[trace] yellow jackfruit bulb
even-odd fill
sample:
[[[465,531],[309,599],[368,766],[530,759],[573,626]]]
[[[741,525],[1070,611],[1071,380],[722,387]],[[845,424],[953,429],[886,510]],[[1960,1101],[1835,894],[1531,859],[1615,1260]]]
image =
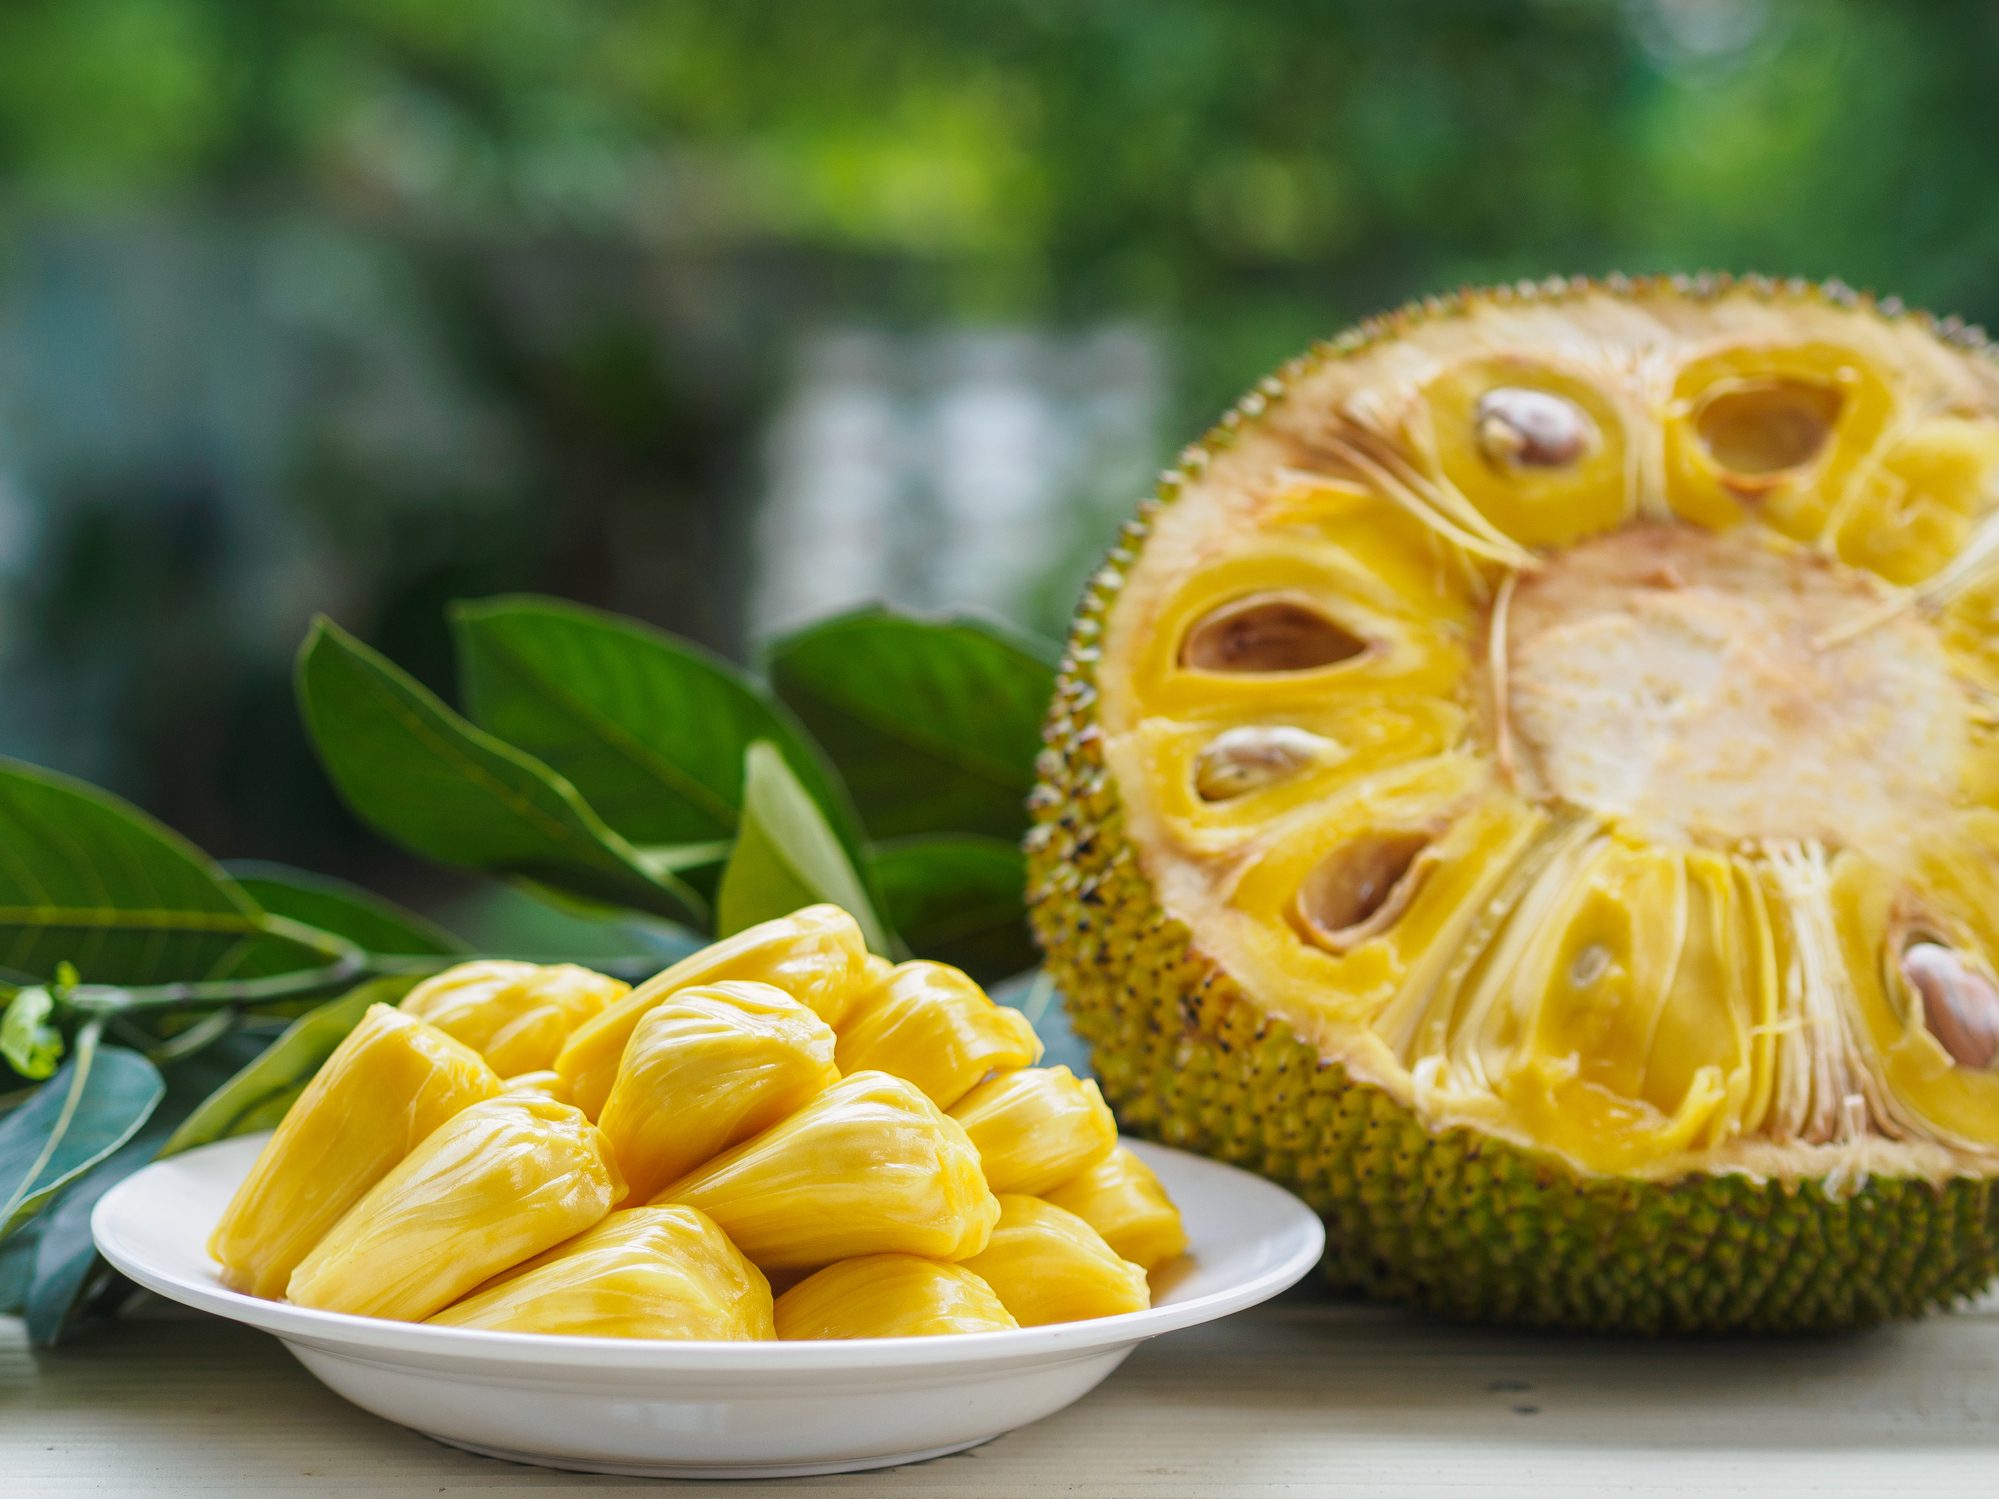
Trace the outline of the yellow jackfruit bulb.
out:
[[[482,960],[456,965],[422,982],[401,1002],[401,1009],[435,1025],[481,1053],[502,1076],[550,1068],[573,1031],[630,991],[628,984],[573,964],[546,965],[512,961]]]
[[[1019,1326],[988,1284],[962,1266],[905,1254],[879,1254],[843,1261],[820,1270],[783,1293],[775,1307],[777,1337],[788,1340],[824,1340],[942,1335],[1011,1329]]]
[[[1019,1011],[995,1004],[973,980],[956,968],[934,962],[917,961],[900,964],[881,982],[864,992],[843,1021],[835,1024],[840,1036],[836,1059],[843,1074],[876,1069],[911,1081],[942,1108],[950,1108],[990,1072],[1030,1065],[1041,1056],[1041,1045],[1029,1021]]]
[[[433,1324],[503,1331],[566,1335],[687,1340],[769,1340],[776,1336],[769,1283],[708,1216],[692,1208],[647,1206],[614,1212],[595,1226],[498,1277],[429,1319]]]
[[[488,1278],[598,1223],[626,1194],[601,1132],[573,1107],[537,1100],[504,1097],[469,1107],[444,1123],[362,1197],[294,1270],[287,1291],[293,1303],[324,1310],[410,1321],[424,1320]]]
[[[1117,1144],[1117,1124],[1094,1081],[1077,1079],[1066,1065],[1053,1068],[1025,1068],[1002,1073],[975,1087],[948,1112],[963,1125],[978,1151],[991,1190],[1041,1196],[1105,1158]]]
[[[422,1021],[384,1005],[374,1005],[340,1044],[287,1112],[228,1205],[209,1240],[208,1250],[222,1265],[222,1280],[233,1288],[268,1299],[281,1297],[296,1266],[335,1223],[423,1139],[462,1109],[498,1094],[502,1082],[476,1052]]]
[[[868,955],[861,931],[853,917],[838,907],[822,903],[746,929],[682,960],[644,983],[573,1033],[554,1064],[569,1082],[578,1106],[596,1119],[612,1089],[625,1046],[642,1015],[680,989],[726,981],[759,981],[780,988],[836,1027],[852,1001]]]
[[[966,1260],[964,1266],[985,1280],[1022,1327],[1090,1319],[1142,1310],[1151,1304],[1145,1269],[1120,1257],[1094,1228],[1077,1215],[1039,1199],[1015,1194],[1001,1195],[999,1220],[984,1251]]]
[[[1048,1202],[1075,1214],[1093,1227],[1117,1255],[1150,1271],[1185,1252],[1188,1240],[1180,1214],[1151,1170],[1129,1147],[1120,1145],[1102,1160],[1078,1176],[1040,1195]]]
[[[560,1074],[549,1068],[512,1075],[504,1079],[500,1096],[535,1099],[574,1106],[566,1083]]]
[[[943,1260],[961,1260],[983,1248],[1000,1210],[984,1179],[976,1150],[963,1130],[910,1083],[881,1072],[861,1072],[841,1080],[783,1121],[736,1146],[665,1189],[654,1200],[697,1207],[711,1215],[750,1258],[766,1271],[810,1270],[854,1256],[904,1251]]]
[[[834,1032],[816,1013],[774,986],[753,982],[729,981],[680,990],[647,1012],[634,1028],[600,1121],[635,1200],[643,1200],[721,1151],[780,1121],[838,1080]]]

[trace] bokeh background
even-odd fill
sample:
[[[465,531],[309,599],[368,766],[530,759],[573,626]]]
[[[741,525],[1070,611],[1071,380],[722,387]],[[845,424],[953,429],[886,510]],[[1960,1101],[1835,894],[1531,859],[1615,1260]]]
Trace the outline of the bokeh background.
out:
[[[1114,524],[1166,459],[1267,366],[1363,314],[1451,284],[1576,271],[1730,268],[1839,277],[1982,321],[1999,314],[1999,8],[1983,0],[1265,0],[316,0],[7,0],[0,8],[0,748],[119,790],[222,856],[274,857],[361,879],[433,909],[463,892],[374,841],[331,798],[295,721],[287,673],[308,617],[323,609],[448,691],[447,600],[510,590],[549,591],[630,613],[742,658],[762,632],[867,598],[992,611],[1052,634]]]

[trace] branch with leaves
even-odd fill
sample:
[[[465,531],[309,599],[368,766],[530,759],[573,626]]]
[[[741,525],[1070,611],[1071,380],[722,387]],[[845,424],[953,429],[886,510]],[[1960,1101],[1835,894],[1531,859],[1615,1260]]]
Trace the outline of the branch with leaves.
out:
[[[316,622],[299,652],[296,687],[302,719],[329,778],[356,815],[387,839],[431,861],[507,880],[549,902],[617,922],[633,943],[629,958],[596,966],[639,979],[699,944],[819,900],[854,912],[875,950],[940,958],[994,983],[1031,968],[1019,844],[1042,712],[1052,688],[1052,649],[994,624],[864,609],[772,641],[758,676],[642,624],[553,600],[510,596],[455,610],[462,713],[330,621]],[[115,1308],[125,1291],[91,1250],[90,1208],[116,1182],[158,1156],[274,1124],[370,1003],[398,1000],[419,978],[470,955],[466,943],[424,918],[347,883],[273,864],[221,865],[134,807],[85,784],[36,767],[0,760],[0,1311],[22,1313],[36,1342],[52,1342],[86,1310]]]

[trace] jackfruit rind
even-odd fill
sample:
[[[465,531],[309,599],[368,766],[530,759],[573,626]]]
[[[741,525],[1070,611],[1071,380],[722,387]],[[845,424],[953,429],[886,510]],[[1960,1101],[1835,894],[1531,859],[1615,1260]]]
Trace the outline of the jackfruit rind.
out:
[[[428,1319],[434,1325],[559,1335],[684,1340],[750,1341],[774,1339],[773,1300],[768,1282],[708,1216],[690,1208],[648,1206],[613,1212],[595,1226],[500,1275]]]
[[[879,1254],[840,1262],[822,1269],[785,1291],[776,1304],[777,1337],[787,1340],[820,1340],[947,1335],[1006,1330],[1019,1326],[986,1282],[962,1266],[905,1254]]]
[[[1870,952],[1834,908],[1860,857],[1893,870],[1905,893],[1895,931],[1927,955],[1947,933],[1964,1004],[1992,991],[1988,942],[1911,845],[1940,838],[1968,851],[1995,786],[1990,735],[1953,703],[1946,681],[1994,682],[1991,473],[1979,437],[1923,436],[1937,409],[1984,429],[1999,383],[1978,337],[1830,287],[1710,279],[1555,283],[1465,295],[1382,318],[1284,368],[1185,459],[1115,547],[1078,612],[1051,711],[1029,846],[1033,921],[1107,1094],[1127,1127],[1257,1168],[1298,1190],[1327,1216],[1335,1281],[1449,1313],[1500,1320],[1618,1329],[1828,1328],[1914,1314],[1977,1290],[1999,1266],[1993,1137],[1973,1141],[1931,1124],[1950,1092],[1912,1066],[1886,1070],[1880,1045],[1943,1067],[1968,1101],[1999,1081],[1942,1052],[1898,950]],[[1804,380],[1858,392],[1850,405],[1789,388],[1783,360],[1745,360],[1689,405],[1679,442],[1705,443],[1743,478],[1718,485],[1653,460],[1660,418],[1621,403],[1633,511],[1662,538],[1679,526],[1822,590],[1831,616],[1794,636],[1738,629],[1739,640],[1779,644],[1781,669],[1809,671],[1820,651],[1884,718],[1835,725],[1861,753],[1775,755],[1790,783],[1740,801],[1751,818],[1776,805],[1824,819],[1804,837],[1749,836],[1725,848],[1638,815],[1612,818],[1611,834],[1728,860],[1724,951],[1752,1050],[1740,1090],[1725,1086],[1703,1130],[1595,1167],[1525,1129],[1502,1101],[1473,1104],[1477,1036],[1504,1037],[1506,916],[1536,887],[1553,892],[1606,828],[1590,805],[1536,809],[1526,842],[1507,855],[1455,945],[1463,956],[1417,976],[1368,1027],[1268,1000],[1278,990],[1204,902],[1119,735],[1151,724],[1135,706],[1173,673],[1154,632],[1155,569],[1199,554],[1183,512],[1221,507],[1251,536],[1261,514],[1308,512],[1337,492],[1352,525],[1357,489],[1400,518],[1441,491],[1393,420],[1402,380],[1438,362],[1559,348],[1565,357],[1647,343],[1628,371],[1673,385],[1676,347],[1704,357],[1756,343],[1842,352]],[[1542,744],[1494,743],[1490,667],[1508,651],[1480,622],[1580,546],[1615,554],[1619,525],[1543,550],[1488,526],[1485,512],[1439,508],[1452,555],[1435,573],[1449,611],[1472,610],[1454,690],[1472,713],[1468,742],[1532,775]],[[1216,733],[1253,709],[1282,724],[1310,674],[1290,674],[1255,692],[1238,681]],[[1915,520],[1913,550],[1876,542],[1866,517],[1894,511],[1868,473],[1889,474]],[[1878,1035],[1863,1026],[1840,970],[1880,988]],[[1372,666],[1362,651],[1317,677],[1365,693]],[[1279,791],[1265,825],[1303,826],[1313,812]],[[1666,603],[1679,582],[1670,559],[1647,582]],[[1571,954],[1586,982],[1604,974],[1587,943]],[[1368,429],[1326,470],[1348,420]],[[1800,476],[1845,473],[1844,499]],[[1360,392],[1330,426],[1331,389]],[[1297,631],[1296,618],[1272,615],[1259,626]],[[1818,714],[1838,693],[1797,699]],[[1872,440],[1880,465],[1849,460]],[[1200,852],[1241,857],[1225,838]],[[1940,456],[1896,459],[1930,441]],[[1965,1102],[1954,1118],[1996,1117]],[[1161,712],[1196,711],[1169,693]]]
[[[787,993],[837,1027],[852,1002],[869,956],[859,927],[852,916],[836,906],[821,904],[743,930],[694,954],[653,977],[581,1027],[571,1037],[555,1061],[556,1068],[568,1080],[577,1105],[594,1120],[609,1096],[627,1042],[642,1015],[667,997],[690,986],[735,980],[769,983]]]
[[[224,1284],[268,1300],[281,1297],[296,1266],[347,1211],[436,1128],[464,1108],[500,1093],[502,1082],[478,1053],[424,1022],[385,1005],[373,1005],[335,1049],[285,1115],[230,1201],[210,1238],[208,1250],[221,1264]]]
[[[635,1200],[643,1200],[727,1148],[782,1120],[837,1080],[834,1033],[816,1013],[771,984],[728,981],[680,990],[642,1015],[632,1033],[600,1121]]]
[[[1039,1059],[1042,1048],[1030,1022],[1017,1010],[994,1003],[970,977],[950,965],[920,960],[897,965],[878,983],[858,996],[848,1014],[838,1023],[837,1061],[842,1073],[879,1070],[912,1081],[941,1108],[950,1108],[982,1079],[996,1071],[1026,1066]]]
[[[1037,1198],[1001,1193],[999,1220],[985,1249],[964,1263],[985,1281],[1022,1328],[1143,1311],[1151,1304],[1146,1269],[1120,1257],[1088,1223],[1073,1213]]]
[[[581,1232],[605,1217],[626,1192],[601,1133],[574,1107],[532,1099],[498,1098],[464,1109],[442,1124],[352,1206],[292,1273],[287,1294],[296,1305],[396,1320],[421,1321],[437,1313],[486,1279]]]
[[[629,984],[574,964],[541,965],[505,960],[478,960],[455,965],[419,983],[401,1002],[399,1008],[438,1027],[481,1053],[502,1077],[548,1069],[574,1029],[628,992]]]
[[[1094,1081],[1077,1079],[1068,1067],[1024,1068],[1001,1073],[976,1087],[948,1111],[963,1126],[979,1153],[988,1185],[997,1193],[1040,1194],[1074,1177],[1105,1158],[1117,1143],[1116,1122]]]
[[[1182,1216],[1152,1171],[1129,1146],[1119,1145],[1105,1158],[1076,1177],[1040,1195],[1050,1203],[1071,1212],[1092,1225],[1118,1255],[1151,1271],[1186,1252],[1188,1241]]]
[[[883,1252],[904,1252],[954,1262],[983,1249],[999,1211],[966,1132],[909,1082],[880,1072],[859,1072],[843,1079],[779,1123],[738,1145],[661,1191],[654,1202],[698,1207],[717,1221],[749,1258],[767,1272],[814,1270],[836,1261]]]

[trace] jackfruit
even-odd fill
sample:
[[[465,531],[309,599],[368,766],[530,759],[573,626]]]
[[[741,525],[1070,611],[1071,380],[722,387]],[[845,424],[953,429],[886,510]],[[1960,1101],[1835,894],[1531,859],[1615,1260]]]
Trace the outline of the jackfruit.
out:
[[[640,1018],[661,1001],[687,987],[737,980],[768,983],[792,996],[837,1028],[856,995],[868,956],[861,932],[853,917],[834,905],[816,905],[749,928],[684,959],[638,987],[574,1032],[553,1064],[569,1083],[575,1102],[593,1119],[598,1117],[612,1089],[625,1048]]]
[[[1117,1142],[1116,1122],[1094,1082],[1079,1079],[1064,1065],[1050,1069],[1026,1068],[1003,1073],[975,1087],[947,1112],[963,1126],[978,1151],[987,1181],[994,1192],[1045,1195],[1047,1190],[1073,1178],[1108,1155]]]
[[[983,1248],[1000,1210],[986,1184],[976,1151],[964,1131],[909,1082],[883,1073],[863,1071],[844,1078],[777,1124],[717,1157],[658,1193],[654,1202],[697,1207],[713,1218],[752,1261],[767,1272],[812,1270],[843,1259],[884,1252],[904,1252],[955,1262]]]
[[[786,1291],[775,1304],[777,1336],[790,1341],[945,1335],[1013,1329],[1019,1325],[984,1281],[962,1266],[905,1254],[878,1254],[840,1262],[820,1270]]]
[[[1119,1145],[1102,1160],[1075,1177],[1039,1195],[1053,1205],[1073,1213],[1094,1227],[1116,1254],[1150,1271],[1186,1252],[1188,1242],[1182,1218],[1155,1175],[1128,1146]]]
[[[634,1199],[642,1201],[721,1151],[780,1121],[838,1080],[834,1033],[815,1012],[770,984],[728,981],[680,990],[642,1015],[633,1031],[600,1121]]]
[[[497,1098],[463,1109],[437,1128],[356,1202],[294,1270],[287,1289],[291,1302],[312,1308],[416,1322],[437,1313],[484,1280],[597,1224],[626,1194],[602,1134],[574,1107],[532,1099]]]
[[[516,961],[480,960],[452,966],[417,985],[401,1002],[400,1009],[431,1023],[480,1052],[501,1076],[548,1069],[575,1028],[627,993],[630,985],[574,964],[542,965]]]
[[[1048,720],[1028,844],[1032,921],[1106,1095],[1127,1127],[1264,1171],[1326,1216],[1335,1282],[1451,1315],[1607,1330],[1825,1329],[1920,1313],[1979,1290],[1999,1268],[1999,728],[1999,370],[1976,335],[1831,286],[1711,279],[1552,283],[1462,294],[1378,319],[1284,367],[1185,457],[1094,578],[1071,633]]]
[[[1021,1327],[1085,1320],[1143,1310],[1151,1304],[1145,1268],[1120,1258],[1089,1223],[1072,1213],[1034,1197],[1001,1193],[999,1219],[984,1250],[965,1261],[965,1267],[985,1281]]]
[[[341,1217],[435,1129],[464,1108],[499,1094],[502,1082],[478,1054],[436,1028],[386,1005],[373,1005],[335,1049],[285,1115],[223,1213],[207,1244],[226,1285],[268,1300],[281,1297],[295,1268]]]
[[[975,982],[958,969],[936,962],[914,961],[898,965],[857,998],[848,1014],[834,1026],[838,1033],[837,1062],[843,1074],[876,1069],[913,1082],[941,1108],[950,1108],[991,1071],[1027,1066],[1041,1057],[1041,1045],[1029,1021],[1017,1010],[995,1004]]]
[[[569,1105],[574,1105],[567,1085],[560,1075],[550,1068],[513,1075],[504,1079],[500,1096],[534,1099]]]
[[[564,1335],[687,1340],[767,1340],[775,1337],[772,1294],[767,1281],[706,1215],[686,1207],[639,1207],[611,1213],[595,1226],[505,1272],[428,1319],[433,1324],[490,1330]]]

